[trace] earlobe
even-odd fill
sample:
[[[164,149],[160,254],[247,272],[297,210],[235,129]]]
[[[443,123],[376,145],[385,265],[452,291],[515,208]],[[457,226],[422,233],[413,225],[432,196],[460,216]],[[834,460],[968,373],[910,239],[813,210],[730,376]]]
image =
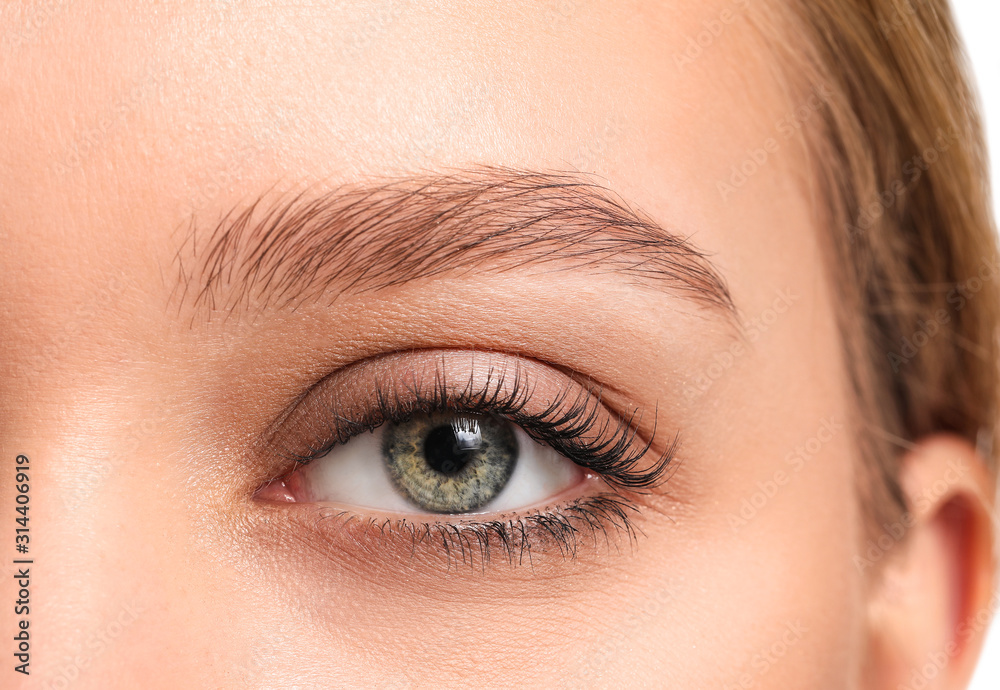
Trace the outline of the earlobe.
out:
[[[869,577],[869,642],[864,688],[965,689],[975,666],[991,617],[998,607],[993,580],[995,565],[993,541],[996,530],[993,481],[972,445],[959,437],[941,434],[924,439],[907,452],[900,465],[900,482],[910,508],[894,525],[880,527],[875,543],[884,558],[864,573]]]

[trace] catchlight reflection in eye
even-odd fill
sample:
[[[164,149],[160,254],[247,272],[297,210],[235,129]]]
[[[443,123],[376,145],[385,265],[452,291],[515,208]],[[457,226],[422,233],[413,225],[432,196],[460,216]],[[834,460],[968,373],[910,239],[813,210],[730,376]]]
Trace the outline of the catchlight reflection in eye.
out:
[[[386,423],[373,431],[356,436],[288,476],[274,491],[286,491],[286,501],[331,503],[389,511],[457,514],[517,510],[541,505],[584,480],[584,470],[549,447],[532,439],[519,427],[497,416],[446,411],[415,415],[400,423]]]

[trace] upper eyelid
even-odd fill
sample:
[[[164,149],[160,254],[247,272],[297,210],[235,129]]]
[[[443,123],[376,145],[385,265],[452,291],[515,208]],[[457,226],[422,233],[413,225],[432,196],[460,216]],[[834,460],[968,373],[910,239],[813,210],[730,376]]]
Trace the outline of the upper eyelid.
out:
[[[447,369],[449,359],[454,369],[465,372],[454,390],[459,391],[470,386],[476,374],[468,374],[469,370],[477,366],[481,372],[493,373],[494,382],[504,383],[496,372],[498,368],[507,371],[507,377],[529,377],[534,388],[548,383],[549,398],[545,400],[532,399],[528,401],[537,416],[546,403],[566,403],[569,396],[589,396],[588,404],[606,407],[603,397],[593,395],[595,390],[605,391],[603,387],[584,377],[576,376],[546,364],[507,354],[465,350],[442,350],[393,353],[361,361],[343,368],[323,378],[297,399],[293,407],[274,424],[262,446],[288,459],[304,459],[318,456],[337,443],[335,436],[344,431],[328,426],[325,432],[305,431],[298,427],[316,425],[339,413],[332,410],[333,406],[349,407],[353,405],[365,415],[375,403],[370,400],[371,388],[357,400],[330,401],[320,389],[327,386],[351,390],[352,383],[369,386],[378,375],[391,379],[392,384],[400,384],[399,371],[411,373],[421,365],[435,375]],[[623,448],[635,450],[642,444],[641,456],[653,445],[656,422],[654,415],[653,430],[640,428],[641,409],[634,407],[624,412],[608,408],[606,414],[595,410],[594,414],[603,414],[604,426],[600,433],[607,432],[610,424],[626,420],[626,426],[591,440],[620,439],[625,432],[631,433]],[[307,436],[314,438],[326,434],[326,447],[311,446],[308,450],[294,442],[292,450],[282,439]],[[660,453],[666,464],[676,447],[677,437]],[[344,417],[347,424],[362,422],[359,415],[348,410]],[[481,395],[484,389],[473,386],[472,395]],[[449,402],[458,402],[458,396],[451,394]],[[387,372],[395,367],[399,369],[394,375]]]
[[[489,350],[470,348],[408,348],[404,350],[391,350],[344,364],[320,377],[303,391],[291,398],[282,413],[262,431],[257,440],[257,446],[261,448],[273,448],[284,424],[299,413],[299,408],[309,400],[316,390],[328,385],[331,379],[352,371],[360,367],[371,367],[385,361],[403,356],[434,357],[463,356],[472,359],[477,358],[481,361],[493,358],[502,358],[507,364],[522,363],[536,363],[538,367],[551,370],[560,374],[583,388],[600,390],[602,396],[610,395],[623,400],[627,397],[625,393],[612,384],[581,375],[569,368],[558,364],[539,360],[532,356],[503,350]]]
[[[491,351],[463,350],[409,350],[385,353],[348,364],[323,377],[297,398],[286,413],[265,432],[263,446],[276,448],[276,440],[290,420],[309,415],[302,409],[317,402],[315,398],[327,387],[337,386],[350,388],[352,379],[368,385],[376,377],[392,385],[411,385],[399,376],[388,376],[385,371],[401,358],[406,357],[406,366],[400,368],[404,374],[412,374],[420,363],[436,377],[446,369],[445,362],[448,358],[462,358],[474,365],[478,357],[480,363],[486,361],[486,371],[493,370],[492,362],[499,357],[505,365],[516,368],[515,377],[520,375],[521,358]],[[359,406],[363,414],[371,410],[371,400],[364,399]],[[324,405],[323,415],[339,415],[328,405]],[[433,365],[434,360],[441,362],[441,366]],[[341,398],[338,403],[347,402]]]

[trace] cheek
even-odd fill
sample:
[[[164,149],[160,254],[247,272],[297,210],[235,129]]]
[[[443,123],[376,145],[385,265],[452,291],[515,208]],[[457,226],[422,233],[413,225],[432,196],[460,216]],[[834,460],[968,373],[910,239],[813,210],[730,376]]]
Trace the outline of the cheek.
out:
[[[853,434],[848,425],[850,403],[843,391],[837,335],[832,323],[816,318],[825,296],[808,292],[795,282],[798,302],[747,350],[732,358],[706,391],[690,398],[699,423],[686,426],[685,446],[691,454],[673,479],[690,505],[672,514],[673,523],[654,547],[662,553],[659,572],[646,575],[668,579],[671,598],[670,614],[648,621],[649,655],[674,657],[662,667],[689,670],[692,675],[675,677],[677,686],[737,688],[851,688],[865,648],[865,570],[854,561],[863,538],[856,472],[858,463]],[[721,359],[710,351],[704,371]]]
[[[644,595],[600,614],[610,624],[605,640],[594,647],[607,673],[638,675],[637,685],[658,685],[668,676],[673,687],[766,688],[850,688],[863,651],[865,614],[862,572],[854,565],[856,525],[855,498],[846,454],[833,449],[814,458],[818,467],[781,486],[767,478],[774,468],[754,471],[762,477],[733,492],[730,486],[708,498],[711,516],[677,514],[673,533],[639,546],[645,554],[660,548],[660,556],[634,575],[647,583]],[[610,658],[600,651],[614,648],[623,653]]]
[[[697,565],[700,583],[714,593],[706,600],[711,608],[718,642],[727,649],[732,663],[728,677],[719,679],[733,687],[847,687],[863,643],[865,615],[863,571],[854,564],[862,526],[855,486],[853,444],[841,414],[824,417],[807,413],[803,417],[811,422],[799,424],[795,413],[790,411],[783,421],[798,437],[790,443],[780,431],[745,448],[743,457],[731,453],[730,482],[722,482],[717,494],[719,511],[705,529],[702,550],[707,555]]]
[[[846,473],[821,468],[807,475],[805,469],[795,477],[797,484],[781,486],[768,477],[746,490],[737,507],[741,515],[750,518],[739,526],[731,513],[724,547],[729,566],[720,563],[718,573],[713,578],[717,593],[719,629],[725,636],[727,629],[742,632],[729,642],[738,659],[740,687],[794,687],[847,688],[861,647],[865,609],[861,573],[853,564],[856,539],[853,523],[855,500],[853,485]],[[843,457],[831,453],[814,458],[820,462],[848,464]]]

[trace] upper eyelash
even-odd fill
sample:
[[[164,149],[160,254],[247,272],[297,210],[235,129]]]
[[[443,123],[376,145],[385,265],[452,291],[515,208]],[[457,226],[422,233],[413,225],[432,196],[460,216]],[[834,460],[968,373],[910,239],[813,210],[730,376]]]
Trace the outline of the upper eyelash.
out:
[[[581,389],[573,400],[569,401],[570,389],[566,388],[542,410],[530,412],[527,408],[534,394],[520,371],[516,369],[509,389],[505,386],[507,373],[491,368],[485,382],[477,385],[473,374],[460,393],[450,392],[445,375],[439,368],[430,391],[411,386],[405,398],[394,388],[376,379],[374,389],[375,406],[358,419],[348,419],[332,410],[327,411],[332,422],[327,438],[310,445],[305,454],[289,454],[298,463],[308,463],[362,433],[373,430],[387,422],[401,422],[418,413],[449,411],[496,415],[519,425],[531,437],[548,445],[574,463],[599,475],[611,488],[639,492],[651,489],[665,481],[676,457],[679,438],[677,434],[649,469],[641,469],[641,462],[651,447],[656,428],[655,421],[647,441],[638,441],[640,416],[637,411],[626,417],[601,415],[601,395]],[[592,440],[581,440],[588,435]]]

